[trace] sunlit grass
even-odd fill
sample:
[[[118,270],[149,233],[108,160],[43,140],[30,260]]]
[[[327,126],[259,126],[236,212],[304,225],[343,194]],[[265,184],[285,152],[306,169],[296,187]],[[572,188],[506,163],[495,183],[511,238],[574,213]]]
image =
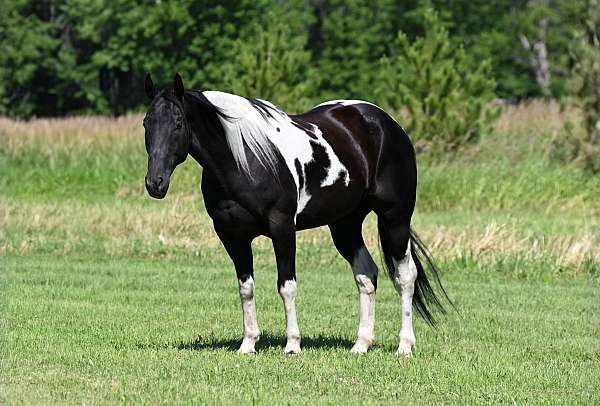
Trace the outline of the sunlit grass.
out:
[[[330,245],[317,254],[309,247],[300,247],[298,312],[305,350],[298,358],[286,359],[283,354],[284,314],[275,286],[276,276],[270,254],[259,251],[256,275],[258,316],[263,335],[256,357],[237,356],[236,351],[241,335],[241,315],[235,277],[225,256],[199,260],[155,259],[109,259],[97,256],[37,257],[6,257],[1,260],[6,280],[7,304],[3,312],[8,340],[0,383],[6,389],[2,396],[7,403],[241,403],[258,402],[262,404],[381,403],[567,403],[594,404],[600,400],[597,389],[600,366],[598,351],[598,285],[581,278],[548,282],[522,279],[456,263],[443,263],[445,284],[460,312],[443,317],[438,329],[430,329],[420,320],[416,320],[417,347],[411,361],[394,356],[399,326],[399,300],[389,281],[382,277],[378,291],[376,348],[366,356],[355,356],[348,352],[357,329],[357,298],[350,271]],[[317,255],[330,261],[314,268],[306,257]]]
[[[275,287],[275,265],[270,240],[261,237],[254,242],[259,320],[264,333],[257,358],[239,358],[235,352],[241,332],[241,316],[234,272],[204,210],[200,188],[201,170],[191,158],[175,172],[167,200],[150,200],[143,187],[146,162],[140,114],[116,119],[97,117],[17,122],[0,118],[0,273],[3,346],[0,400],[12,403],[222,403],[257,402],[266,403],[598,403],[599,350],[600,200],[600,178],[589,176],[573,167],[557,165],[547,158],[551,138],[560,136],[563,117],[556,105],[536,101],[526,106],[509,107],[499,121],[495,133],[445,161],[419,157],[419,195],[413,224],[438,260],[445,286],[461,312],[444,317],[438,331],[417,321],[418,346],[413,361],[393,357],[399,325],[397,295],[384,275],[380,276],[376,349],[365,357],[351,357],[347,352],[356,331],[357,303],[350,270],[332,246],[327,227],[298,233],[299,315],[306,349],[300,358],[289,360],[282,356],[283,313]],[[375,218],[370,216],[364,226],[365,239],[379,264]]]

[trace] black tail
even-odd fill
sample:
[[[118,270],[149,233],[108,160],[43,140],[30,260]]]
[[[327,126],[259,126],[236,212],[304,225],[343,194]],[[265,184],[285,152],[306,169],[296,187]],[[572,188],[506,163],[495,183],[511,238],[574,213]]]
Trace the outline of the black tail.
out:
[[[440,281],[437,269],[433,261],[429,251],[414,231],[410,228],[411,254],[417,269],[417,275],[413,299],[413,304],[417,311],[430,325],[434,326],[436,322],[435,318],[432,312],[432,308],[437,308],[438,311],[445,315],[446,311],[429,281],[426,273],[421,261],[420,257],[424,258],[430,274],[433,278],[446,299],[453,308],[454,306],[448,297]],[[389,240],[389,236],[385,231],[383,223],[379,219],[378,227],[381,249],[385,263],[389,276],[393,279],[395,271],[396,265],[391,253],[391,249]]]

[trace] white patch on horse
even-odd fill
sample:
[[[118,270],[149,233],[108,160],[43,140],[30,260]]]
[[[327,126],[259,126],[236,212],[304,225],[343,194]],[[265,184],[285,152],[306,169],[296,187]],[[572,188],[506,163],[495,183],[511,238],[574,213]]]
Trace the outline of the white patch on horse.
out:
[[[297,285],[295,280],[286,280],[279,290],[280,295],[283,301],[284,305],[286,321],[286,331],[287,343],[284,352],[288,355],[295,355],[300,353],[300,333],[297,320],[295,302],[297,291]]]
[[[246,98],[226,93],[214,91],[207,91],[203,93],[211,103],[220,108],[230,119],[219,117],[224,129],[227,140],[238,166],[250,176],[244,145],[245,143],[265,168],[275,168],[277,161],[273,146],[280,152],[296,184],[297,190],[297,203],[296,216],[304,210],[311,198],[307,185],[305,166],[314,160],[314,153],[311,141],[316,143],[324,148],[330,163],[326,176],[321,182],[320,187],[332,186],[341,176],[347,187],[350,180],[348,171],[335,153],[332,147],[324,138],[321,131],[316,125],[308,123],[301,123],[311,127],[306,129],[298,128],[287,114],[268,101],[258,100],[270,108],[267,115],[263,115]],[[301,188],[298,173],[296,169],[295,160],[299,162],[304,182]]]
[[[339,105],[346,106],[358,104],[365,104],[373,106],[378,108],[382,110],[380,107],[372,103],[366,101],[360,100],[345,100],[341,99],[343,100],[333,100],[324,102],[317,105],[314,108],[330,105]]]
[[[398,355],[403,355],[409,357],[412,355],[412,348],[416,341],[412,324],[412,302],[416,277],[417,279],[417,269],[411,254],[411,243],[409,240],[405,256],[405,258],[398,262],[394,277],[394,283],[396,290],[401,294],[401,329],[399,335],[399,346],[397,352]]]
[[[359,292],[359,326],[358,337],[354,345],[350,351],[354,353],[365,353],[373,345],[374,339],[375,311],[375,288],[369,276],[359,273],[355,275],[355,279]]]
[[[255,354],[255,344],[259,339],[260,333],[257,320],[255,297],[255,291],[253,278],[250,277],[244,281],[238,280],[240,297],[242,306],[243,314],[244,335],[243,340],[238,352],[244,354]]]
[[[207,91],[202,93],[212,104],[220,108],[229,118],[218,117],[223,127],[228,144],[232,152],[234,158],[239,167],[251,178],[252,174],[250,172],[244,145],[245,144],[265,168],[269,168],[274,171],[277,165],[277,160],[276,155],[268,143],[270,128],[264,125],[264,118],[250,103],[247,99],[236,95],[215,91]]]

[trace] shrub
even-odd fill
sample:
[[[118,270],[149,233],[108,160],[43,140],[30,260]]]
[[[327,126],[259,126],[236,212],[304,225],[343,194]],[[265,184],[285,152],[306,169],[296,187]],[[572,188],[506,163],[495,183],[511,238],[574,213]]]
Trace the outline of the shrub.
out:
[[[425,26],[425,36],[416,38],[411,44],[405,34],[399,31],[395,50],[390,55],[382,58],[378,94],[381,104],[400,113],[408,131],[417,147],[438,151],[454,150],[465,144],[475,141],[484,133],[491,131],[493,123],[499,114],[499,108],[489,108],[489,102],[494,99],[496,83],[491,74],[491,66],[488,60],[483,61],[473,70],[462,46],[455,46],[449,37],[448,32],[441,23],[435,11],[428,9],[424,12]]]
[[[600,0],[589,0],[587,16],[583,29],[575,37],[572,44],[571,52],[574,63],[571,72],[571,97],[569,98],[581,111],[583,118],[580,126],[569,119],[565,125],[566,134],[554,140],[553,156],[562,160],[573,162],[584,169],[594,173],[600,172]]]

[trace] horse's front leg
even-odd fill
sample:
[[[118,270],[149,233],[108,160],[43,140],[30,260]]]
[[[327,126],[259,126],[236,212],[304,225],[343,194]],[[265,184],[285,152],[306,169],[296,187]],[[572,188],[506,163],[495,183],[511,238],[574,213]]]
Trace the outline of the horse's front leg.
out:
[[[255,299],[255,291],[253,275],[253,259],[251,245],[252,238],[242,237],[227,233],[215,226],[215,228],[225,248],[233,262],[237,276],[239,288],[239,292],[243,314],[243,321],[244,333],[242,342],[238,352],[244,354],[256,354],[255,343],[260,339],[260,333],[257,318]]]
[[[277,214],[270,217],[269,222],[269,226],[276,259],[278,274],[277,287],[284,304],[286,323],[286,331],[287,343],[284,352],[287,355],[296,355],[300,353],[300,333],[297,320],[295,303],[297,286],[296,283],[295,260],[296,245],[295,226],[293,218],[281,214]]]

